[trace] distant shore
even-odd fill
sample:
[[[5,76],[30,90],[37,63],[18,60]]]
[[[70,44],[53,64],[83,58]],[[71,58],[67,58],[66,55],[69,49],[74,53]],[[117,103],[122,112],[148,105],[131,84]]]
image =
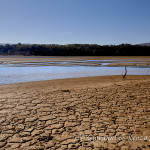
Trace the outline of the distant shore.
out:
[[[0,61],[6,60],[9,61],[27,60],[33,60],[31,59],[36,60],[91,60],[89,59],[94,60],[108,60],[123,59],[133,59],[133,60],[137,59],[141,60],[142,59],[150,59],[150,56],[30,56],[14,55],[0,55]]]

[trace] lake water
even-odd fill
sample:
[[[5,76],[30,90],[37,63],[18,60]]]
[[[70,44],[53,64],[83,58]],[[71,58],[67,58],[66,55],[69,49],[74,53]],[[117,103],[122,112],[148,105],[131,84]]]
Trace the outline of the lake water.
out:
[[[98,66],[98,61],[88,60],[90,61],[83,61],[85,62],[78,61],[70,63],[64,61],[60,63],[61,62],[53,62],[23,63],[16,64],[12,63],[6,64],[4,63],[0,65],[0,84],[8,84],[26,82],[36,81],[47,80],[59,79],[68,78],[87,77],[94,76],[101,76],[116,75],[120,75],[124,74],[125,70],[124,67],[112,67],[104,66],[112,62],[105,61],[101,62],[100,66]],[[128,75],[150,75],[150,67],[148,66],[139,66],[141,67],[135,66],[131,66],[133,67],[127,67]],[[91,63],[86,63],[89,62]]]

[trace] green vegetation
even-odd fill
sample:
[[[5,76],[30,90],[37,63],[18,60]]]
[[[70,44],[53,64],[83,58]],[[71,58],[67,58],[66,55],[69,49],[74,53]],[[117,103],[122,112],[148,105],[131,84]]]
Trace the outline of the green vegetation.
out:
[[[12,44],[0,45],[0,55],[23,55],[28,56],[32,55],[41,56],[149,56],[150,54],[150,46],[136,45],[125,44],[117,45],[102,45],[104,46],[93,44],[71,44],[65,45],[47,44],[40,44],[42,45],[36,44],[23,44],[20,43],[16,44]]]

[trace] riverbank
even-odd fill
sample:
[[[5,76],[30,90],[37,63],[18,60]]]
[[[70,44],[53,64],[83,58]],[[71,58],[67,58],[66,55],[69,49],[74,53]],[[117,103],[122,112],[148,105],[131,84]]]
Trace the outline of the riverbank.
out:
[[[29,56],[13,55],[0,55],[0,61],[10,61],[25,60],[59,60],[57,59],[62,60],[90,60],[88,59],[97,60],[104,60],[102,59],[108,60],[123,59],[140,59],[138,60],[145,59],[149,59],[150,57],[150,56]]]
[[[100,148],[117,149],[117,147],[121,147],[123,149],[135,149],[138,147],[142,148],[144,147],[148,149],[150,144],[150,101],[149,103],[150,95],[150,76],[129,76],[124,80],[122,80],[122,76],[106,76],[102,77],[91,77],[71,79],[63,79],[55,80],[24,83],[5,85],[0,85],[0,130],[1,134],[0,139],[0,149],[38,149],[42,148],[49,149],[72,149],[70,148],[79,149],[96,149]],[[108,139],[108,138],[113,136],[114,140]],[[121,135],[124,140],[121,142]]]

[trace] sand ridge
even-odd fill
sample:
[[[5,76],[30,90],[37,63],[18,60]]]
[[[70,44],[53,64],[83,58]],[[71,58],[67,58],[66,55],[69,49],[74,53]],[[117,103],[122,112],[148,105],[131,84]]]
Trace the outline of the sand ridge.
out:
[[[114,149],[150,149],[150,80],[150,76],[129,76],[123,81],[121,76],[107,76],[105,77],[92,77],[72,79],[64,79],[48,81],[44,81],[25,83],[6,85],[0,86],[0,148],[3,150],[16,149],[20,150],[25,149],[35,150],[40,149],[60,150],[77,149],[81,150],[102,149],[106,148],[111,150]],[[111,137],[114,139],[109,139]]]

